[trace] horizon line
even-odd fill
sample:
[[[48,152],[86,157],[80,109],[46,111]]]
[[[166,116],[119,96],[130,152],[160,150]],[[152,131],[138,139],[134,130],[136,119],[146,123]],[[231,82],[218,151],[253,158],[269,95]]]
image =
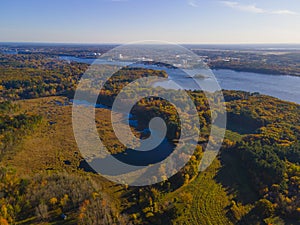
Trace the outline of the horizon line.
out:
[[[0,44],[57,44],[62,45],[60,44],[73,45],[120,45],[131,44],[135,42],[125,42],[121,43],[113,42],[67,42],[58,42],[38,41],[0,41]],[[217,42],[217,43],[210,42],[206,42],[200,43],[202,42],[197,43],[185,42],[169,42],[169,43],[181,45],[300,45],[300,41],[299,43],[285,42],[244,42],[228,43],[221,43]],[[165,41],[160,41],[163,42]]]

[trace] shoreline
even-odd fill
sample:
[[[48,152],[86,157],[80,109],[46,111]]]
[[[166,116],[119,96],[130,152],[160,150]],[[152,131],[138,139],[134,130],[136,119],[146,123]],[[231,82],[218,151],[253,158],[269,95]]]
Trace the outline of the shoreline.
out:
[[[225,67],[213,67],[209,69],[214,70],[230,70],[235,72],[239,72],[254,73],[264,75],[282,76],[286,76],[299,77],[300,79],[300,71],[299,74],[287,73],[283,73],[279,71],[262,72],[254,70],[248,69],[250,70],[244,69],[240,69]]]

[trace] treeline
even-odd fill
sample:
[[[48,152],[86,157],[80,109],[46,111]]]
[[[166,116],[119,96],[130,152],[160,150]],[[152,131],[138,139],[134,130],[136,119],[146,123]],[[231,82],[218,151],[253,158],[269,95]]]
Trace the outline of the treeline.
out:
[[[240,120],[234,120],[235,126],[241,126],[244,130],[242,141],[238,141],[226,150],[241,161],[251,180],[252,187],[257,193],[260,199],[256,203],[255,207],[244,220],[261,221],[275,217],[298,220],[300,217],[300,201],[299,197],[300,187],[300,179],[299,175],[300,167],[300,148],[299,144],[300,134],[300,120],[298,116],[300,112],[300,105],[285,102],[271,97],[256,94],[252,95],[248,93],[242,92],[225,91],[224,93],[227,100],[227,111]],[[247,121],[252,121],[249,127]],[[231,122],[229,116],[229,127]]]
[[[132,82],[141,78],[150,77],[156,77],[167,78],[168,76],[166,72],[165,71],[148,69],[129,67],[125,67],[120,70],[114,74],[103,84],[103,88],[100,90],[98,99],[98,103],[106,105],[111,107],[116,97],[121,91],[123,88]],[[129,95],[133,93],[128,93],[128,97]]]
[[[19,142],[21,141],[24,136],[34,130],[36,126],[41,123],[42,117],[38,115],[28,115],[24,113],[18,113],[18,105],[8,101],[5,102],[0,102],[0,157],[1,159],[5,153],[11,152],[12,148]]]
[[[207,62],[211,69],[228,69],[238,71],[247,72],[251,72],[264,74],[283,75],[291,75],[298,76],[300,75],[300,71],[298,66],[299,62],[299,51],[284,52],[284,54],[279,54],[275,53],[271,50],[254,51],[252,52],[243,50],[239,51],[230,51],[226,50],[210,51],[202,50],[194,50],[195,53],[201,56],[206,56]]]
[[[221,61],[215,61],[210,63],[210,68],[213,69],[224,69],[233,70],[239,72],[243,72],[258,73],[262,74],[281,75],[289,75],[300,76],[300,69],[294,66],[281,66],[277,64],[267,64],[259,62],[238,62],[234,61],[232,62],[228,62],[220,60]]]
[[[71,63],[55,58],[49,58],[42,55],[0,55],[0,91],[2,99],[11,100],[26,99],[49,96],[60,95],[67,95],[75,90],[76,84],[80,78],[83,72],[87,69],[88,65],[76,63]]]
[[[1,195],[0,200],[0,221],[2,225],[27,223],[36,224],[43,222],[65,221],[74,224],[79,224],[86,225],[95,224],[111,225],[109,224],[124,225],[130,224],[127,217],[118,213],[115,206],[109,196],[102,192],[101,182],[97,182],[90,177],[77,174],[56,173],[48,174],[39,174],[30,178],[20,178],[13,169],[5,168],[0,168],[0,191]],[[78,216],[74,218],[74,213]]]
[[[300,190],[300,156],[300,146],[298,142],[287,147],[278,144],[270,145],[265,145],[258,141],[255,142],[244,142],[238,143],[232,151],[242,162],[249,175],[253,187],[257,192],[260,198],[257,202],[254,211],[257,219],[264,219],[278,216],[282,218],[298,220],[300,217],[300,198],[299,194]]]

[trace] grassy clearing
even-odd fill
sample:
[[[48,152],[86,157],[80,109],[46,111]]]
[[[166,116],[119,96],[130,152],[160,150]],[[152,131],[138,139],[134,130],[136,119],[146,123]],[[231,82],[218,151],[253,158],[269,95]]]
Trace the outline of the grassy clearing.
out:
[[[67,99],[63,97],[48,97],[44,98],[18,101],[20,106],[20,110],[29,114],[38,114],[43,116],[43,122],[35,131],[25,137],[18,145],[14,147],[14,153],[6,156],[0,163],[1,166],[14,168],[20,177],[32,177],[38,174],[45,174],[61,172],[67,172],[71,174],[85,175],[87,179],[91,179],[98,184],[102,191],[109,195],[112,203],[122,211],[121,200],[124,190],[124,186],[116,185],[99,175],[91,173],[85,172],[78,167],[82,158],[78,148],[73,134],[72,125],[72,118],[71,114],[72,106],[67,103]],[[102,122],[97,123],[100,127],[110,119],[110,111],[103,109],[97,109],[97,113],[101,115]],[[56,223],[43,223],[46,224],[75,224],[74,219],[78,216],[78,212],[68,214],[68,220],[62,222],[59,218]],[[37,218],[33,217],[27,220],[19,221],[18,224],[39,224]]]
[[[241,168],[240,163],[227,152],[221,154],[219,158],[215,159],[214,161],[207,170],[199,174],[190,184],[186,185],[172,193],[168,194],[164,200],[177,198],[182,193],[191,193],[193,197],[192,203],[184,203],[184,200],[176,203],[176,206],[181,214],[174,222],[174,224],[199,225],[213,225],[217,224],[228,225],[234,224],[250,211],[253,207],[253,203],[258,199],[255,193],[252,189],[246,174]],[[232,207],[234,201],[235,207]]]
[[[19,173],[29,174],[41,171],[50,170],[71,171],[76,169],[80,160],[80,154],[79,156],[75,140],[73,136],[71,120],[71,106],[61,106],[57,103],[65,100],[64,98],[56,97],[50,97],[48,98],[44,98],[29,100],[19,101],[21,108],[21,110],[29,114],[38,114],[43,116],[43,123],[35,132],[28,136],[26,136],[20,145],[16,146],[15,154],[2,161],[1,164],[5,166],[11,166],[17,169]]]
[[[226,216],[228,206],[230,205],[230,200],[223,186],[214,179],[216,175],[219,170],[221,165],[220,161],[216,159],[209,168],[205,171],[199,174],[197,178],[189,184],[179,189],[174,192],[167,195],[165,200],[169,199],[173,199],[177,197],[182,193],[191,193],[193,197],[192,203],[188,204],[181,202],[177,202],[176,206],[181,214],[174,222],[174,224],[199,225],[211,225],[220,224],[229,225],[233,224]]]
[[[15,147],[15,154],[7,156],[1,163],[4,166],[12,166],[22,173],[27,174],[33,172],[35,173],[40,171],[49,170],[55,170],[73,172],[77,170],[82,158],[73,134],[72,121],[72,107],[66,98],[62,97],[48,97],[44,98],[18,101],[20,105],[20,110],[29,114],[37,114],[43,116],[43,124],[33,133],[25,137],[21,144]],[[96,124],[102,141],[110,147],[117,145],[116,138],[110,125],[110,110],[104,109],[96,109]]]
[[[186,191],[193,193],[193,202],[191,207],[190,214],[186,216],[190,219],[190,224],[209,225],[222,224],[226,225],[232,224],[226,216],[226,209],[229,205],[230,201],[222,185],[217,183],[214,178],[219,169],[221,165],[219,160],[215,160],[211,166],[204,172],[200,174],[198,178],[192,183],[186,187]]]

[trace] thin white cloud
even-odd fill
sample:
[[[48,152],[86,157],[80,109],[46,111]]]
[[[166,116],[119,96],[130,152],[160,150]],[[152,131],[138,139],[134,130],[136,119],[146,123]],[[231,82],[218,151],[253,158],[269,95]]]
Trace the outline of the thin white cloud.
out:
[[[247,5],[243,5],[237,2],[229,1],[221,1],[221,3],[228,7],[241,11],[244,11],[254,13],[263,13],[266,11],[262,9],[257,7],[256,6],[255,4]]]
[[[198,1],[196,0],[187,0],[188,4],[189,5],[193,7],[198,7]]]
[[[273,14],[284,15],[297,15],[297,13],[289,10],[278,10],[274,11],[269,12]]]
[[[268,14],[287,15],[297,15],[298,13],[288,10],[284,9],[278,10],[269,10],[257,7],[255,4],[248,4],[248,5],[233,1],[220,1],[222,4],[233,9],[246,12],[260,14]]]

